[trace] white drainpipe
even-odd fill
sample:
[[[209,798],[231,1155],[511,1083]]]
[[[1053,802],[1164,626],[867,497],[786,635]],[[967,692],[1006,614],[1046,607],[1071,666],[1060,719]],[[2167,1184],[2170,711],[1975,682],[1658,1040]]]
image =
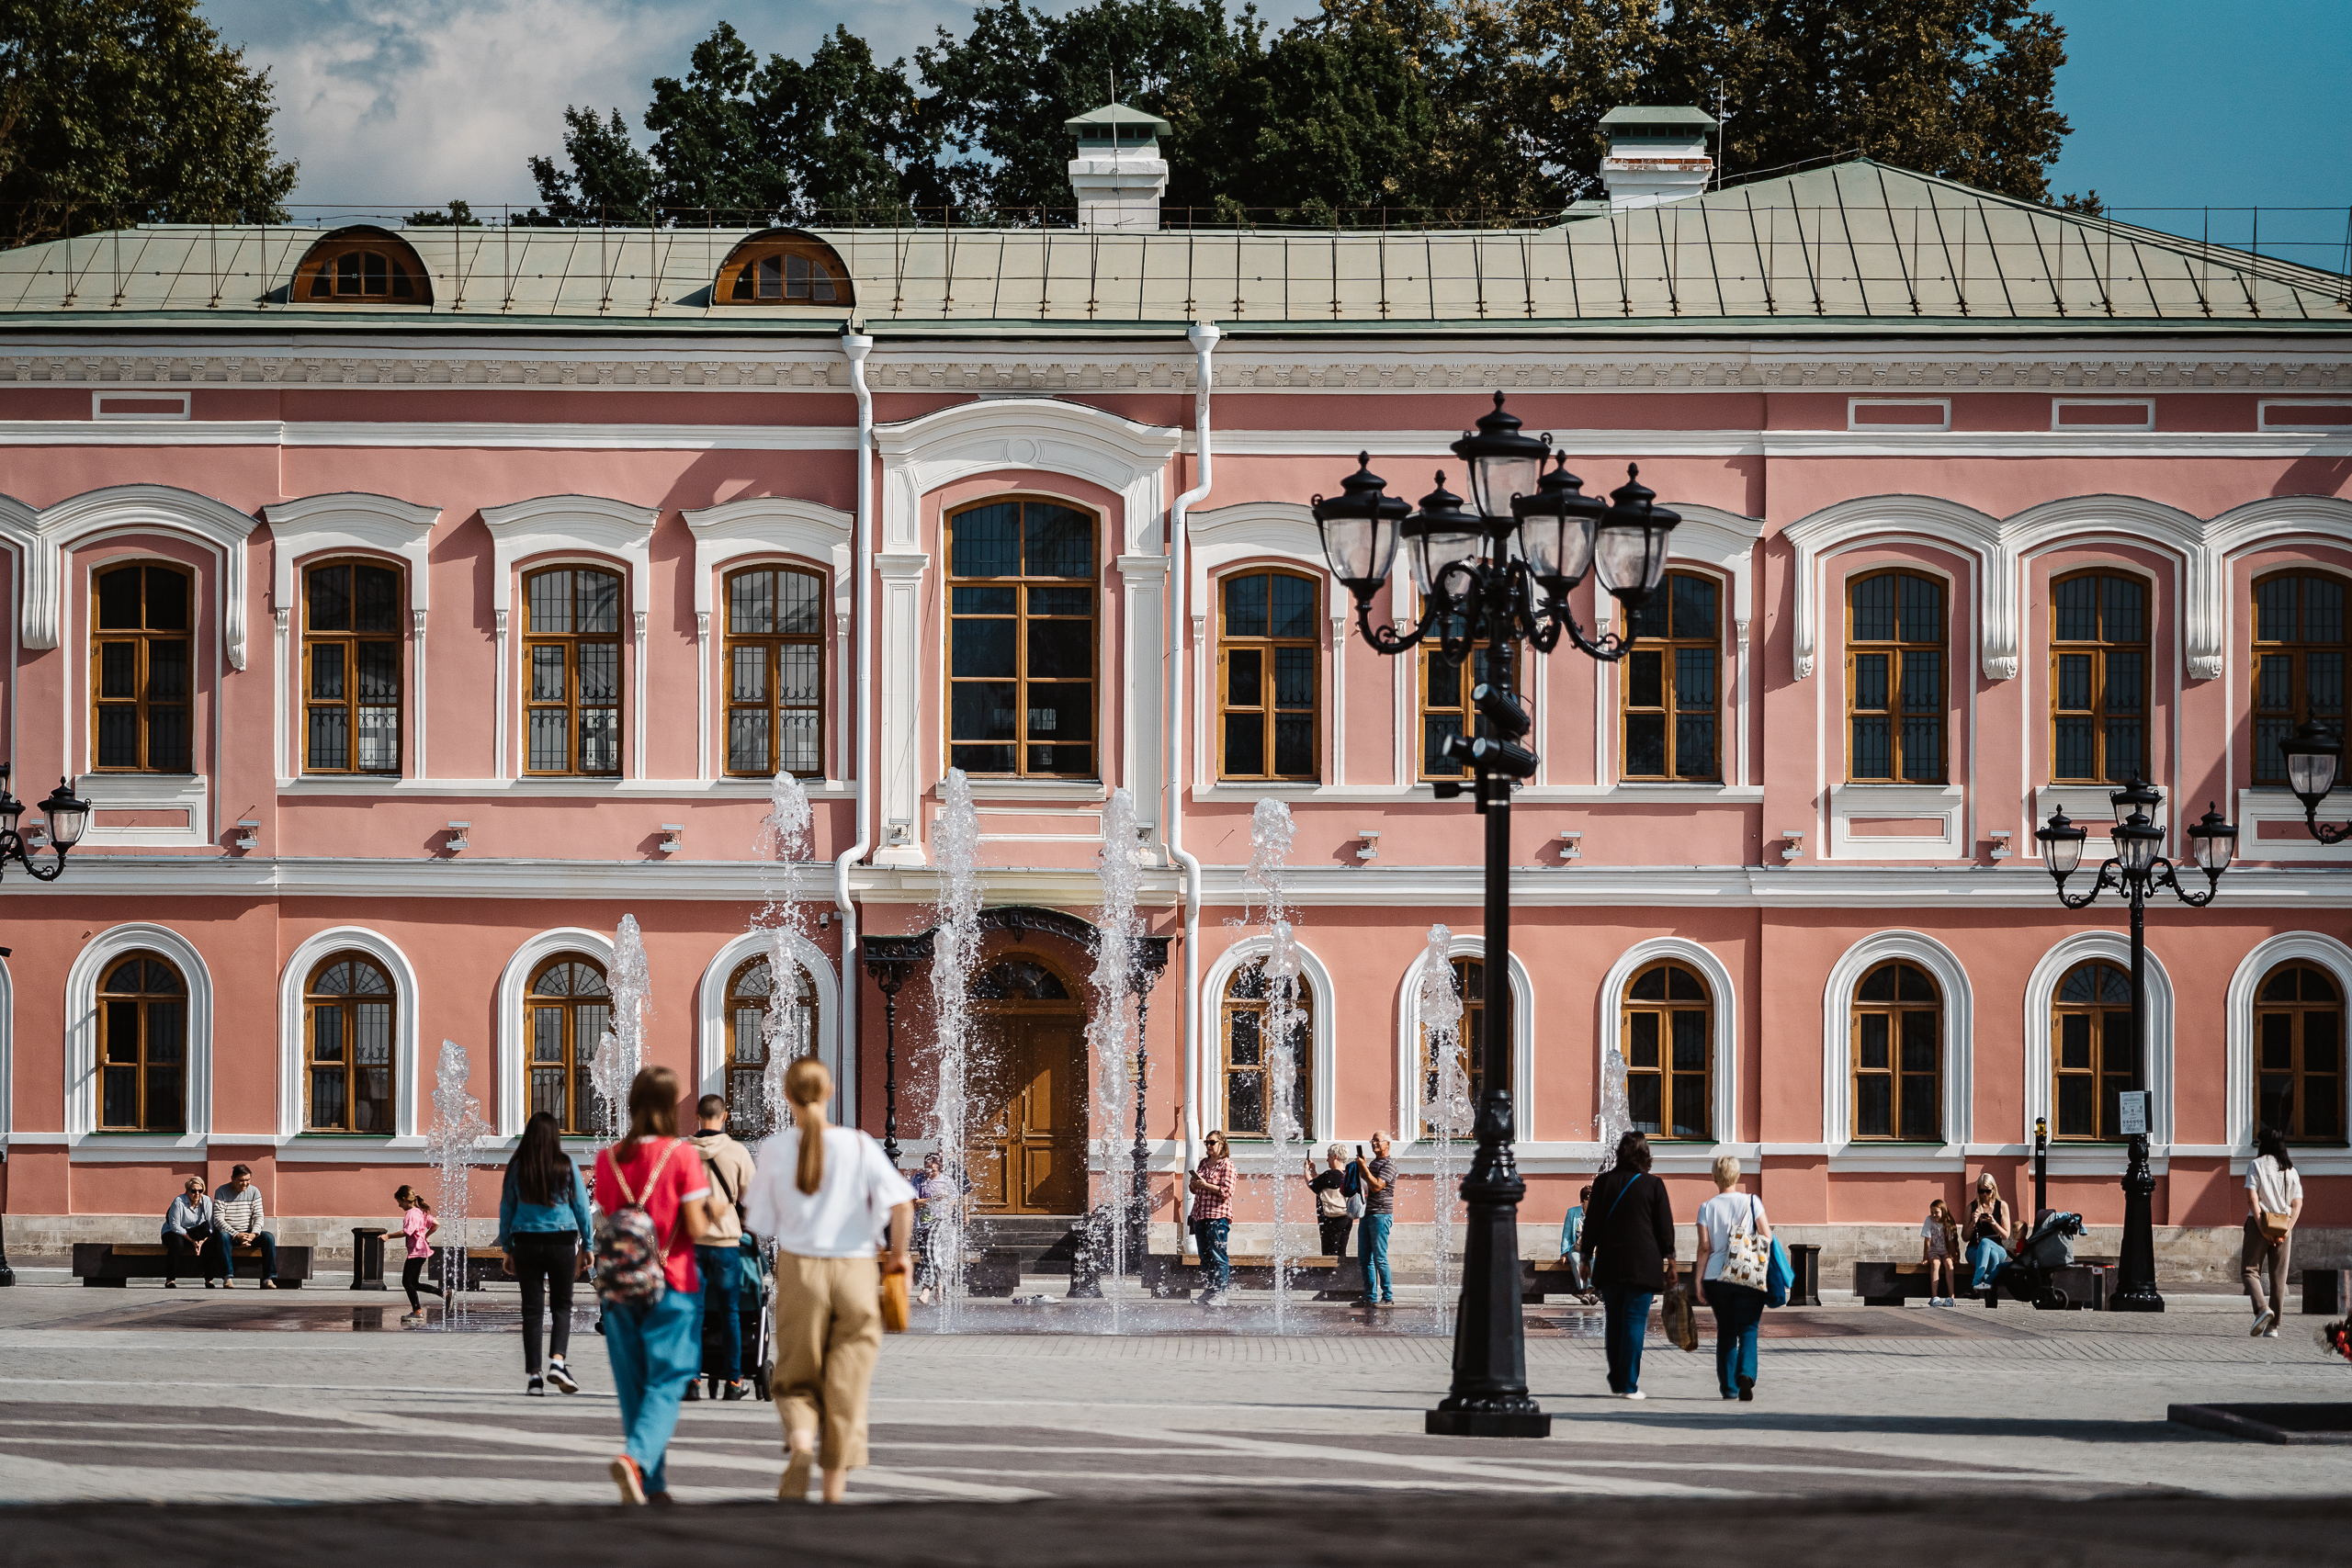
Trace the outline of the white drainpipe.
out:
[[[854,1077],[858,1057],[857,1001],[860,989],[859,919],[849,890],[852,866],[871,852],[872,789],[870,750],[873,536],[873,479],[874,420],[872,396],[865,378],[865,361],[874,344],[873,336],[844,328],[842,340],[857,408],[856,540],[854,553],[855,637],[855,842],[835,861],[835,898],[842,922],[842,951],[843,957],[839,1021],[844,1077]]]
[[[1211,355],[1222,333],[1213,322],[1200,321],[1187,331],[1196,356],[1196,442],[1199,482],[1175,499],[1170,511],[1167,722],[1164,752],[1166,776],[1161,833],[1170,860],[1183,869],[1182,963],[1180,1025],[1182,1045],[1182,1127],[1187,1171],[1195,1164],[1200,1134],[1197,1093],[1200,1057],[1198,928],[1201,901],[1200,861],[1182,848],[1181,817],[1183,698],[1187,673],[1183,642],[1188,594],[1186,520],[1189,509],[1209,492],[1212,483],[1211,418]]]

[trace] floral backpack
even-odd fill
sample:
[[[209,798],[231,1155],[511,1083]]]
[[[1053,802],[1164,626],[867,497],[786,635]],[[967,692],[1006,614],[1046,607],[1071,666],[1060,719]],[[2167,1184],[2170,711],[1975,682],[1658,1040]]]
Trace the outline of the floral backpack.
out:
[[[607,1304],[657,1304],[666,1293],[665,1246],[641,1200],[630,1191],[617,1158],[610,1163],[623,1202],[601,1218],[594,1239],[594,1275],[599,1296]],[[665,1147],[647,1178],[644,1190],[650,1193],[679,1144],[673,1140]]]

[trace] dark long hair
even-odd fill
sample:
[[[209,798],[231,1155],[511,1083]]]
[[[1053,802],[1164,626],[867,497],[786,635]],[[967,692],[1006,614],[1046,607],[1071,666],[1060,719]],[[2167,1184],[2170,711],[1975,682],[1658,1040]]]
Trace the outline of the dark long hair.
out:
[[[1629,1130],[1621,1137],[1616,1153],[1616,1166],[1638,1173],[1649,1173],[1652,1164],[1652,1154],[1645,1134],[1638,1130]]]
[[[2256,1141],[2257,1155],[2271,1156],[2282,1171],[2293,1168],[2293,1163],[2283,1135],[2277,1128],[2266,1125],[2258,1129]]]
[[[541,1110],[528,1120],[511,1164],[523,1201],[537,1205],[551,1205],[564,1201],[571,1196],[572,1163],[561,1149],[560,1124],[552,1112]]]

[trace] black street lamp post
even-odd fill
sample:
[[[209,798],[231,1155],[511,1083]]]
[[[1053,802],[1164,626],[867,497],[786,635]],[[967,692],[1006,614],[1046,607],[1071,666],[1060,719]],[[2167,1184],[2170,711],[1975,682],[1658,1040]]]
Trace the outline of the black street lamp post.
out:
[[[2132,1069],[2131,1087],[2142,1109],[2141,1130],[2132,1134],[2123,1187],[2125,1213],[2117,1292],[2110,1310],[2155,1313],[2165,1310],[2154,1279],[2152,1205],[2154,1179],[2148,1159],[2146,1000],[2144,908],[2150,892],[2167,886],[2186,904],[2199,908],[2211,902],[2233,853],[2237,831],[2212,807],[2188,833],[2196,864],[2208,876],[2207,889],[2196,893],[2179,882],[2174,863],[2159,853],[2165,834],[2151,815],[2164,802],[2162,793],[2140,779],[2112,793],[2114,854],[2100,864],[2094,886],[2078,897],[2066,895],[2065,881],[2079,864],[2088,829],[2069,820],[2061,807],[2037,833],[2064,908],[2085,908],[2105,888],[2115,887],[2128,899],[2130,913]]]
[[[1631,649],[1632,631],[1589,638],[1569,610],[1568,594],[1589,570],[1631,616],[1662,581],[1676,513],[1657,505],[1633,468],[1608,505],[1583,493],[1563,454],[1550,472],[1551,439],[1527,436],[1496,393],[1494,409],[1451,447],[1467,468],[1472,511],[1438,479],[1416,512],[1369,470],[1366,453],[1336,498],[1316,497],[1313,511],[1331,569],[1355,597],[1360,634],[1377,652],[1394,657],[1431,637],[1457,662],[1483,645],[1489,655],[1484,679],[1472,691],[1475,733],[1449,737],[1442,754],[1472,773],[1476,809],[1485,817],[1485,942],[1493,973],[1509,969],[1510,792],[1536,771],[1538,757],[1521,742],[1532,725],[1512,689],[1518,642],[1548,655],[1564,637],[1592,658],[1614,662]],[[1502,1437],[1547,1437],[1551,1419],[1527,1393],[1516,1208],[1525,1190],[1513,1156],[1507,1009],[1489,1007],[1484,1014],[1484,1086],[1476,1122],[1476,1153],[1460,1190],[1469,1211],[1450,1393],[1424,1420],[1430,1434]],[[1409,633],[1372,624],[1373,604],[1402,542],[1423,613]],[[1464,785],[1445,781],[1433,785],[1438,798],[1458,798]]]
[[[2336,784],[2342,759],[2343,741],[2340,733],[2317,720],[2301,723],[2293,736],[2278,742],[2285,760],[2289,786],[2305,808],[2307,828],[2312,838],[2324,846],[2334,846],[2352,838],[2352,823],[2324,824],[2318,821],[2319,807]]]
[[[10,768],[0,763],[0,874],[5,874],[6,862],[13,860],[39,881],[53,881],[62,874],[68,852],[83,837],[90,818],[91,804],[74,795],[65,778],[40,805],[45,821],[24,833],[18,828],[27,807],[6,789]],[[17,1280],[5,1250],[5,1203],[0,1203],[0,1287],[13,1286]],[[44,864],[34,859],[44,846],[52,851],[53,858]],[[0,946],[0,958],[7,955],[9,950]],[[0,1149],[0,1161],[6,1161],[6,1152]]]

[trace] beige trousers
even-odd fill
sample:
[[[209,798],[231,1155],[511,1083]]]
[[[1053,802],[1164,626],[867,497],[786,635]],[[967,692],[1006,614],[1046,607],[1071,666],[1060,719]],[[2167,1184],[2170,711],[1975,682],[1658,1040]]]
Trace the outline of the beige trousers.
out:
[[[859,1468],[867,1465],[868,1393],[882,1336],[877,1259],[807,1258],[778,1250],[775,1260],[776,1359],[770,1393],[789,1442],[791,1432],[815,1430],[819,1435],[818,1461],[826,1471]]]
[[[2242,1267],[2245,1288],[2256,1314],[2274,1309],[2283,1316],[2286,1309],[2289,1267],[2291,1252],[2291,1234],[2274,1242],[2264,1235],[2257,1221],[2250,1214],[2245,1223]]]

